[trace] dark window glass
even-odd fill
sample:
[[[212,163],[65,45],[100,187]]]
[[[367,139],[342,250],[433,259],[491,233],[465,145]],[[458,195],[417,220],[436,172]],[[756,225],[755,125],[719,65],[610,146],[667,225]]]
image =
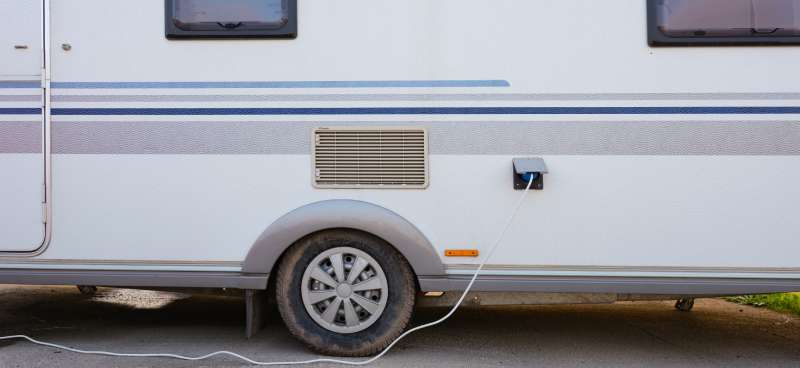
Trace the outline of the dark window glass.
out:
[[[194,36],[223,37],[293,36],[296,27],[295,23],[296,17],[296,0],[167,0],[167,37],[190,37]]]
[[[748,43],[747,39],[752,39],[755,44],[771,38],[784,38],[784,41],[799,42],[794,38],[800,36],[800,0],[650,0],[651,22],[655,22],[657,34],[653,35],[651,26],[651,43],[653,36],[659,38],[693,40],[700,42],[704,39],[713,38],[715,43],[724,43],[727,38],[743,43]]]
[[[217,30],[248,29],[252,30],[275,29],[282,27],[288,20],[288,11],[283,0],[174,0],[173,4],[174,8],[173,21],[178,28],[185,30]]]

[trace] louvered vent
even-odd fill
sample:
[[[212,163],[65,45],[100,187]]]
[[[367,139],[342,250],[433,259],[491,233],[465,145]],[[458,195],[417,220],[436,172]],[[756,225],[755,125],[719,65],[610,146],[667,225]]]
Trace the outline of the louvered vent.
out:
[[[424,188],[428,185],[427,166],[427,135],[425,129],[415,128],[320,128],[314,131],[314,177],[316,187],[331,188]]]

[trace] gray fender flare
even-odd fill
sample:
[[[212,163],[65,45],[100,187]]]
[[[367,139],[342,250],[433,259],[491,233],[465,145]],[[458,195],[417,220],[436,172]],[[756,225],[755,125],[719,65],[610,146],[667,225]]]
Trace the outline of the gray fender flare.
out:
[[[417,276],[445,276],[445,268],[434,248],[425,236],[412,224],[400,215],[386,208],[366,202],[354,200],[327,200],[309,204],[291,211],[270,224],[252,246],[243,264],[242,272],[247,273],[267,274],[272,270],[276,262],[285,250],[301,238],[319,231],[337,228],[348,228],[363,231],[383,239],[393,246],[407,259]]]

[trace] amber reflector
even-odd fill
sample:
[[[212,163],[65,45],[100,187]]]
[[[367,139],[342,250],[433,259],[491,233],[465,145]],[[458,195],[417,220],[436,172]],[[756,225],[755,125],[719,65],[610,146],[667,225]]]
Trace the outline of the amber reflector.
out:
[[[460,250],[445,250],[445,256],[448,257],[478,257],[479,253],[480,252],[476,249],[464,249]]]

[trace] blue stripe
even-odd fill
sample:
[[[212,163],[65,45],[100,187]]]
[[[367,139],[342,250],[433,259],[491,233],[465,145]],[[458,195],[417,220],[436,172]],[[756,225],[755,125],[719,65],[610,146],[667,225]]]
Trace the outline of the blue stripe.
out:
[[[273,81],[251,82],[52,82],[50,86],[54,88],[73,89],[151,89],[155,88],[166,89],[217,88],[272,88],[276,89],[299,88],[425,88],[470,87],[510,87],[510,82],[503,80],[395,80],[393,81]]]
[[[800,114],[800,106],[728,107],[723,107],[387,107],[365,108],[55,108],[51,110],[53,115],[560,115],[569,114],[586,115],[640,115],[665,114]]]
[[[41,81],[0,81],[0,88],[41,88]]]
[[[0,115],[36,115],[41,114],[41,108],[0,108]]]

